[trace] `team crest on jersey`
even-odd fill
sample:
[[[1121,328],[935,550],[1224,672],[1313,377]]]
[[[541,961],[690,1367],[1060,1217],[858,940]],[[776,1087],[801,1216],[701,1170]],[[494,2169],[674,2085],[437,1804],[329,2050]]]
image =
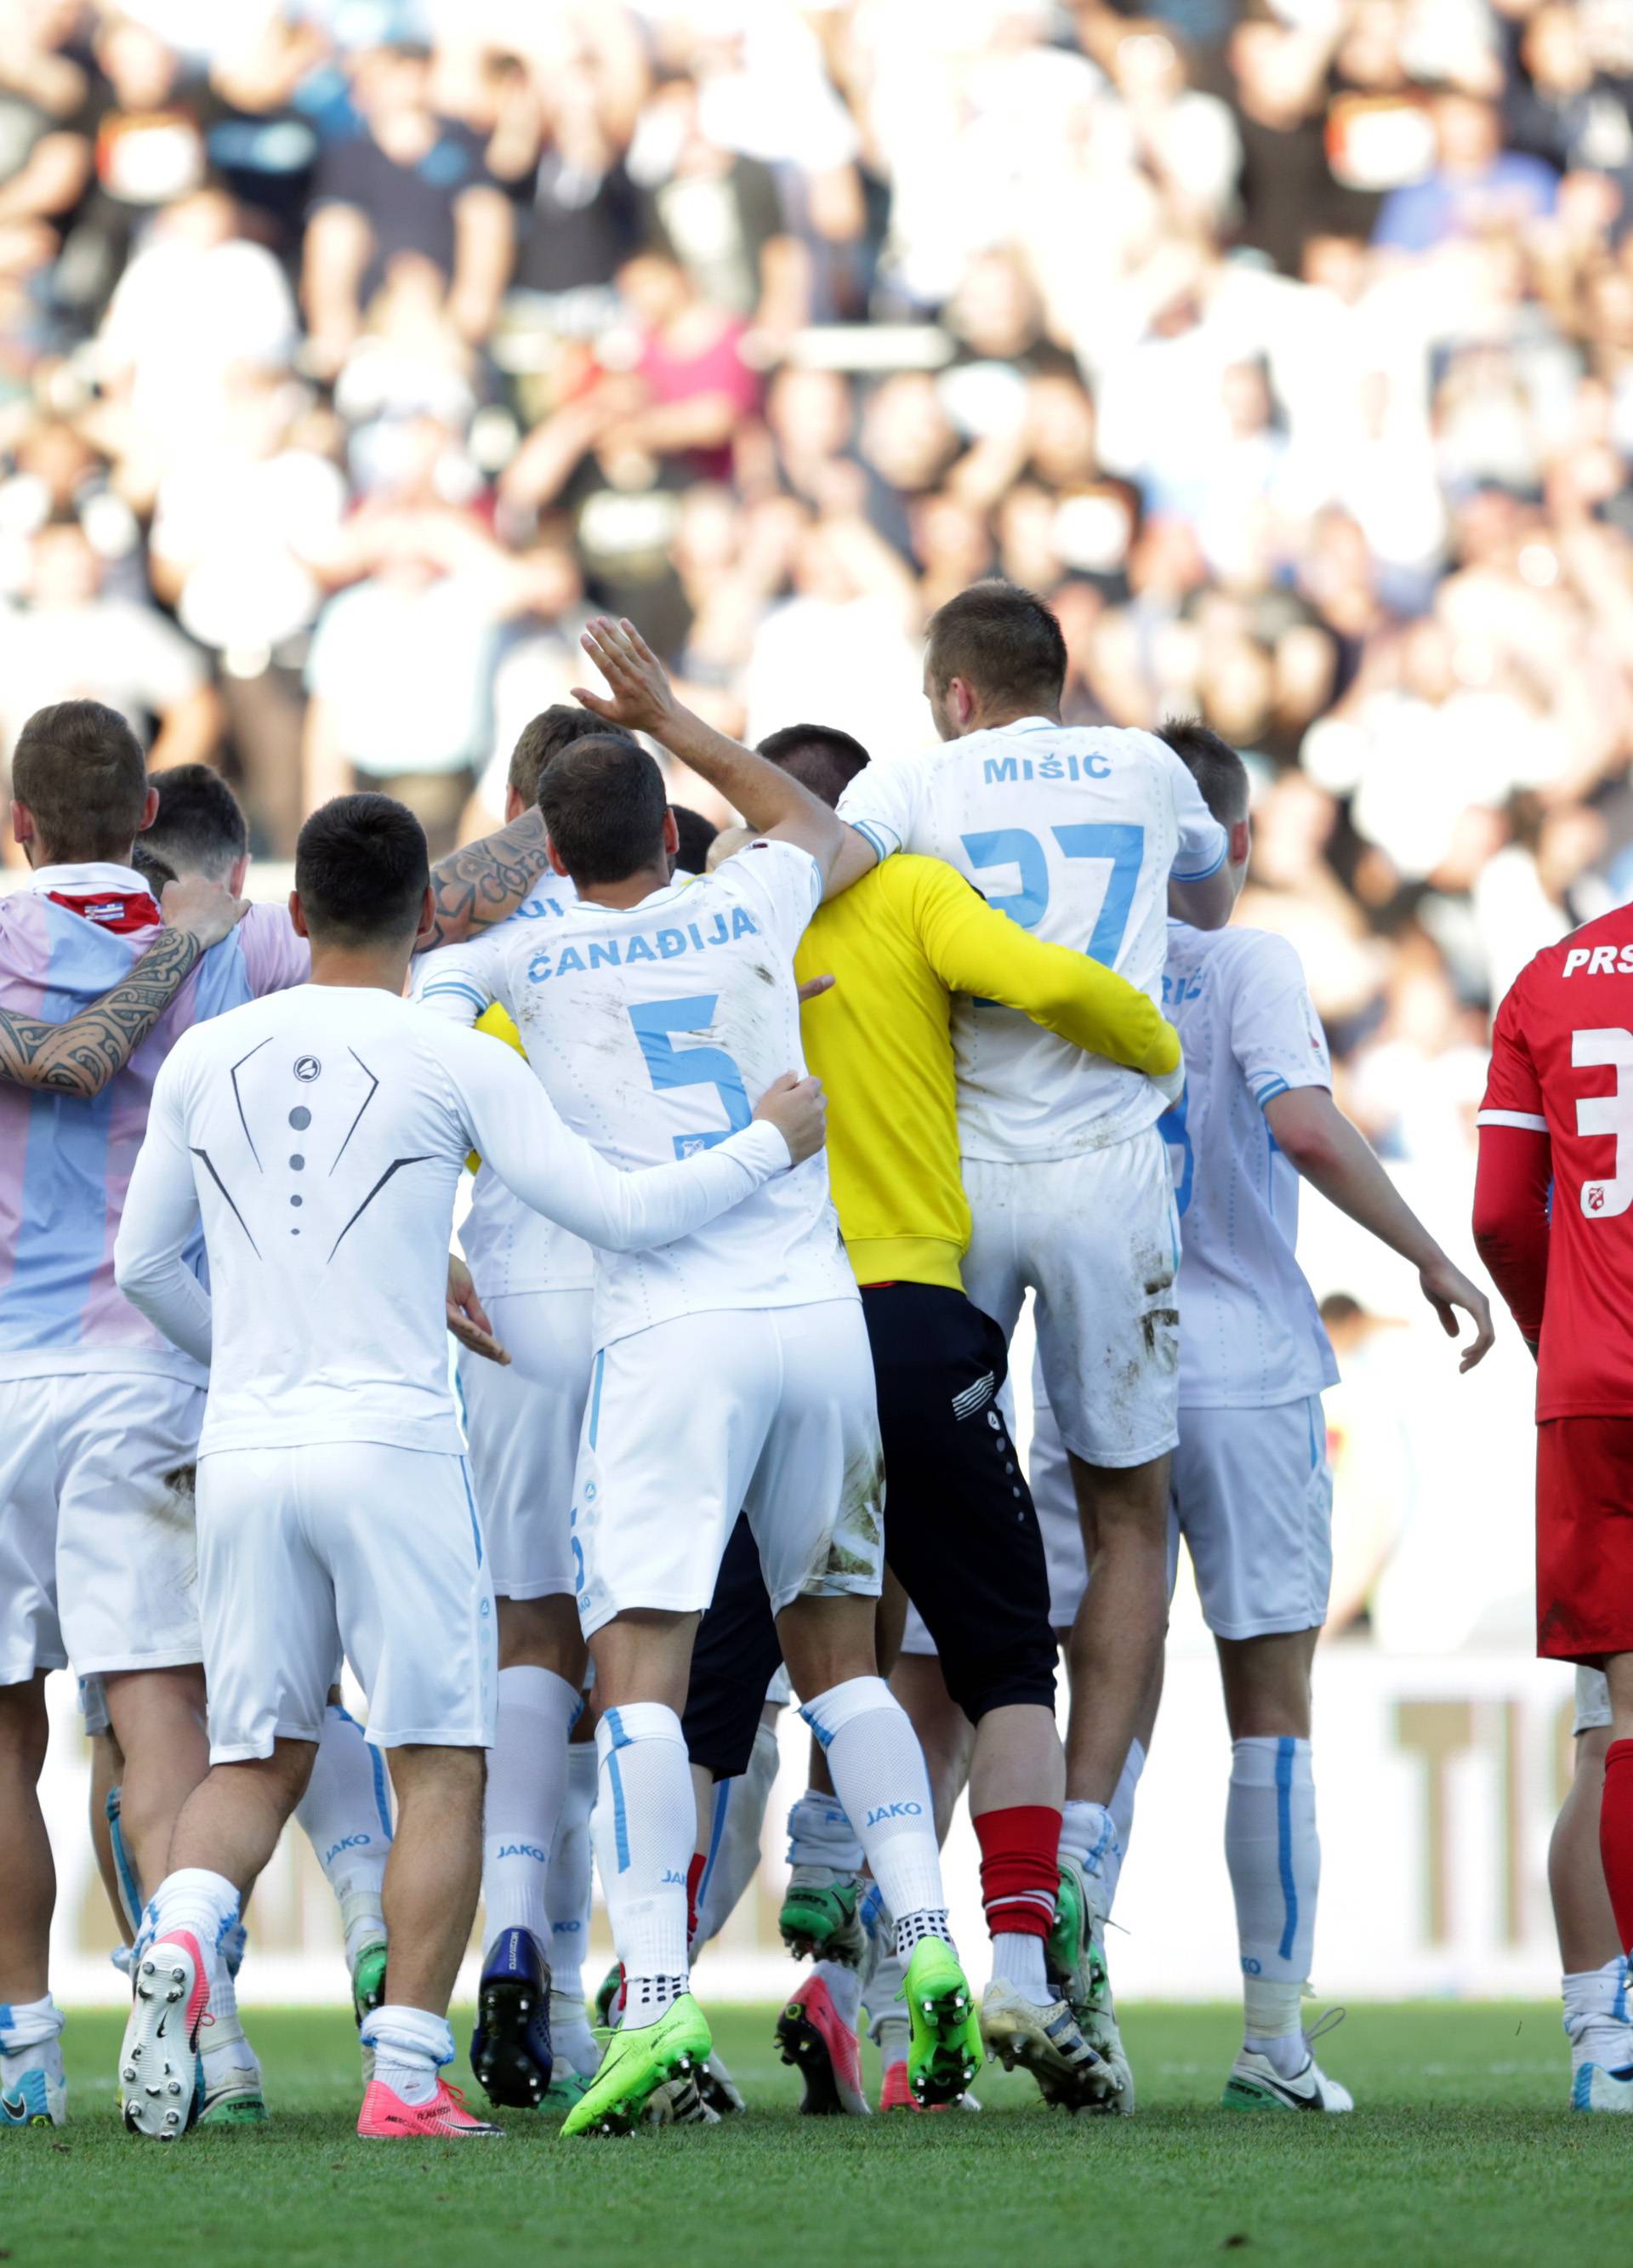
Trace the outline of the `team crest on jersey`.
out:
[[[319,1059],[310,1055],[305,1055],[296,1059],[293,1067],[294,1076],[302,1082],[309,1083],[317,1079],[320,1074],[321,1065]]]

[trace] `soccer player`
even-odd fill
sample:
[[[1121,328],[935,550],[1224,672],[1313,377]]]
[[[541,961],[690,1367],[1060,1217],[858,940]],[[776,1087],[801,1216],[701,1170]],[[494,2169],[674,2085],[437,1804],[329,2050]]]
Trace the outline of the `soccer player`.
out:
[[[460,1241],[481,1302],[510,1360],[504,1366],[462,1348],[458,1366],[471,1463],[497,1601],[499,1656],[496,1742],[489,1760],[483,1861],[484,1949],[471,2056],[474,2073],[494,2103],[569,2108],[600,2060],[585,2018],[583,1994],[555,1991],[549,1954],[554,1934],[548,1887],[553,1846],[569,1796],[570,1736],[579,1712],[588,1656],[578,1624],[570,1528],[573,1476],[590,1381],[594,1259],[588,1245],[519,1201],[487,1164],[480,1162]],[[557,703],[533,718],[518,738],[508,769],[506,821],[536,811],[541,776],[560,751],[607,727],[587,710]],[[416,995],[432,1011],[516,1042],[515,1027],[466,960],[435,952],[418,963]],[[563,921],[576,895],[569,880],[548,872],[508,924],[492,931],[490,954],[511,933],[539,940]]]
[[[200,957],[196,939],[154,939],[158,909],[131,863],[135,838],[158,810],[140,747],[122,717],[97,703],[70,700],[30,717],[14,749],[12,827],[33,869],[29,885],[0,904],[0,1007],[33,1024],[134,986],[118,1023],[97,1037],[83,1073],[35,1090],[0,1084],[0,1166],[15,1226],[11,1266],[0,1292],[0,1432],[7,1458],[0,1498],[0,1807],[11,1826],[0,1845],[0,2003],[12,2011],[0,2040],[0,2079],[14,2052],[34,2056],[59,2116],[58,2016],[47,1992],[47,1948],[55,1879],[35,1790],[47,1740],[42,1675],[70,1654],[82,1674],[104,1673],[112,1725],[125,1759],[121,1828],[137,1872],[158,1881],[180,1803],[208,1765],[192,1573],[194,1550],[190,1490],[203,1381],[195,1366],[132,1312],[114,1285],[111,1251],[157,1069],[182,1028],[305,976],[309,953],[284,914],[251,913]],[[468,939],[514,909],[544,862],[543,831],[535,815],[441,862],[432,875],[438,917],[427,944]],[[151,946],[167,992],[156,1020],[134,963]],[[129,1057],[110,1081],[105,1066]]]
[[[828,1089],[835,1116],[829,1162],[839,1218],[869,1327],[889,1487],[886,1558],[933,1633],[961,1710],[975,1726],[971,1799],[995,1967],[981,2006],[988,2051],[1073,2100],[1097,2095],[1107,2082],[1046,1970],[1045,1948],[1055,1917],[1064,1763],[1054,1712],[1056,1646],[1042,1540],[999,1404],[1008,1353],[997,1325],[964,1295],[960,1270],[971,1225],[960,1174],[952,1017],[957,995],[1000,1000],[1076,1046],[1137,1067],[1179,1092],[1179,1042],[1148,997],[1090,959],[1026,936],[938,859],[890,860],[819,910],[798,946],[796,976],[835,980],[803,1020],[805,1049]],[[855,1925],[855,1835],[819,1785],[790,1819],[795,1863],[783,1926],[791,1947],[820,1954]],[[827,1960],[785,2009],[778,2038],[807,2074],[807,2099],[845,2101],[861,1984],[854,1969]],[[850,735],[800,724],[770,736],[760,752],[832,808],[869,760]],[[901,2066],[886,2062],[886,2104],[911,2103]],[[690,741],[684,720],[664,718],[648,727]]]
[[[1409,1209],[1363,1138],[1334,1104],[1327,1043],[1294,949],[1276,934],[1238,927],[1210,932],[1172,924],[1163,997],[1186,1049],[1187,1093],[1164,1121],[1183,1226],[1179,1444],[1173,1463],[1172,1499],[1218,1656],[1233,1749],[1225,1846],[1236,1909],[1245,2003],[1245,2041],[1223,2091],[1225,2109],[1350,2110],[1351,2096],[1317,2066],[1300,2015],[1311,1966],[1320,1874],[1311,1744],[1311,1669],[1331,1579],[1331,1483],[1320,1394],[1338,1375],[1315,1303],[1295,1258],[1298,1182],[1302,1178],[1410,1264],[1447,1335],[1456,1338],[1460,1309],[1475,1325],[1459,1366],[1467,1373],[1493,1344],[1489,1305]],[[1250,845],[1247,775],[1239,755],[1206,726],[1173,725],[1162,736],[1195,776],[1207,806],[1228,833],[1227,883],[1233,901],[1246,877]],[[1079,1942],[1086,1970],[1091,1933]]]
[[[1060,1848],[1092,1897],[1113,1831],[1108,1808],[1162,1655],[1166,1617],[1167,1477],[1177,1432],[1179,1232],[1166,1153],[1156,1125],[1166,1099],[1141,1071],[1087,1056],[1003,1006],[965,1001],[954,1019],[964,1183],[974,1220],[964,1288],[1009,1340],[1030,1288],[1049,1397],[1070,1458],[1092,1580],[1073,1631],[1066,1791]],[[928,625],[924,688],[945,749],[928,758],[871,765],[849,788],[840,806],[864,858],[911,851],[945,858],[1023,929],[1112,967],[1154,1000],[1164,965],[1167,908],[1206,930],[1225,922],[1232,901],[1225,835],[1173,752],[1149,733],[1064,727],[1059,720],[1067,653],[1057,621],[1029,592],[986,581],[946,601]]]
[[[569,2134],[626,2127],[656,2092],[707,2059],[711,2037],[688,1984],[688,1874],[696,1818],[681,1725],[693,1633],[739,1510],[748,1511],[792,1681],[892,1909],[908,1970],[914,2074],[922,2098],[957,2095],[981,2058],[973,2005],[949,1940],[922,1761],[905,1719],[875,1671],[872,1625],[881,1563],[879,1443],[867,1336],[820,1164],[740,1208],[738,1219],[638,1262],[598,1261],[598,1296],[606,1301],[575,1487],[574,1539],[581,1619],[596,1664],[602,1773],[596,1850],[626,1984],[625,2017],[593,2084],[563,2124]],[[793,955],[843,837],[832,812],[762,760],[723,742],[778,818],[768,835],[708,878],[677,887],[668,877],[677,836],[656,762],[624,737],[585,740],[554,760],[540,785],[554,865],[574,881],[578,900],[559,929],[504,946],[497,983],[533,1066],[568,1119],[630,1165],[716,1145],[739,1123],[762,1065],[799,1049]],[[741,808],[741,776],[711,780]]]
[[[1477,1248],[1537,1363],[1537,1653],[1603,1672],[1609,1709],[1598,1837],[1617,1952],[1633,1947],[1633,1636],[1626,1542],[1633,1490],[1633,1342],[1627,1290],[1633,1275],[1633,907],[1621,907],[1539,953],[1515,980],[1494,1021],[1490,1069],[1481,1113],[1474,1224]],[[1589,2111],[1625,2110],[1633,2097],[1626,2066],[1600,2061],[1622,2051],[1596,2021],[1626,2011],[1607,1959],[1602,1915],[1595,1917],[1590,1870],[1577,1858],[1571,1947],[1561,1916],[1568,2030],[1573,2043],[1573,2103]]]
[[[1633,2113],[1633,2028],[1628,2007],[1629,1970],[1607,1889],[1600,1838],[1606,1757],[1611,1737],[1612,1714],[1607,1683],[1600,1670],[1577,1668],[1572,1779],[1556,1823],[1548,1851],[1549,1888],[1562,1960],[1563,2023],[1571,2049],[1572,2107],[1592,2112]]]
[[[621,1174],[569,1131],[511,1053],[458,1030],[401,998],[412,952],[437,919],[423,828],[401,805],[365,794],[335,799],[302,828],[291,916],[312,948],[313,982],[188,1034],[161,1071],[114,1255],[119,1284],[136,1308],[210,1375],[199,1456],[199,1607],[210,1697],[211,1771],[185,1805],[157,1893],[120,2068],[126,2124],[135,2132],[171,2139],[186,2129],[195,2046],[211,1991],[210,1952],[235,1919],[311,1772],[336,1653],[343,1647],[370,1697],[369,1742],[388,1755],[401,1809],[385,1889],[390,1945],[386,2000],[363,2026],[377,2060],[358,2124],[364,2136],[484,2133],[438,2075],[453,2053],[445,2009],[476,1904],[484,1750],[492,1739],[496,1674],[492,1593],[446,1373],[443,1288],[454,1189],[473,1145],[525,1197],[598,1243],[628,1249],[681,1236],[816,1149],[821,1131],[814,1086],[785,1079],[720,1150],[643,1174]],[[202,1218],[211,1290],[188,1263]]]

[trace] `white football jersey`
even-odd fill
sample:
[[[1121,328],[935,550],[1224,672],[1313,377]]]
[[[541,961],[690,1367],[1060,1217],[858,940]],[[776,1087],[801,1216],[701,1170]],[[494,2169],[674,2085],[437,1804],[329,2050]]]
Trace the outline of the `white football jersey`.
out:
[[[808,853],[783,843],[748,844],[709,877],[672,884],[628,909],[577,901],[564,921],[506,933],[493,974],[501,999],[516,1022],[530,1064],[567,1123],[609,1158],[631,1167],[689,1156],[746,1124],[759,1095],[784,1072],[805,1075],[792,955],[823,892],[820,872]],[[606,1312],[605,1340],[702,1310],[774,1307],[857,1296],[829,1196],[826,1153],[819,1153],[750,1200],[735,1221],[724,1220],[663,1250],[597,1258],[598,1317]]]
[[[467,1211],[458,1238],[478,1290],[483,1299],[535,1292],[588,1289],[594,1284],[594,1258],[590,1246],[517,1198],[484,1160],[477,1167]],[[551,874],[542,877],[518,911],[466,946],[438,949],[416,959],[413,971],[413,997],[452,1021],[471,1027],[498,998],[493,978],[508,931],[541,938],[564,918],[577,895],[570,880]]]
[[[127,1298],[211,1373],[200,1450],[295,1447],[360,1439],[453,1455],[463,1450],[450,1384],[444,1298],[454,1191],[472,1147],[524,1198],[601,1246],[626,1246],[681,1237],[789,1165],[788,1147],[774,1126],[756,1123],[711,1152],[647,1173],[621,1173],[569,1129],[512,1050],[379,990],[308,984],[249,1005],[187,1033],[160,1071],[115,1249],[115,1276]],[[188,1263],[202,1217],[210,1291]]]
[[[1277,1094],[1299,1086],[1331,1087],[1328,1045],[1295,949],[1278,934],[1232,926],[1210,933],[1172,923],[1163,1009],[1181,1034],[1187,1074],[1186,1094],[1162,1117],[1181,1220],[1180,1406],[1265,1407],[1317,1394],[1337,1381],[1337,1366],[1311,1290],[1296,1260],[1299,1175],[1275,1143],[1262,1106]]]
[[[1125,729],[1065,727],[1035,717],[950,742],[928,757],[869,765],[848,787],[838,808],[884,858],[901,850],[939,857],[964,873],[993,905],[1041,939],[1088,953],[1155,999],[1164,967],[1168,881],[1204,880],[1224,863],[1228,842],[1181,761],[1154,734]],[[953,1016],[961,1148],[967,1157],[1003,1160],[1058,1159],[1123,1140],[1154,1123],[1165,1098],[1144,1075],[1081,1051],[1019,1013],[988,1002],[959,1000]]]

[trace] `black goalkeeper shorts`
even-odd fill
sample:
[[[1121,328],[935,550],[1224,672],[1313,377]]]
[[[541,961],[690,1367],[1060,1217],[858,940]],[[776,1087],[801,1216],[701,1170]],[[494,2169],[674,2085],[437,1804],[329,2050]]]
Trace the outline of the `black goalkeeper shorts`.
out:
[[[1007,1350],[999,1327],[960,1292],[944,1286],[900,1283],[864,1287],[862,1298],[874,1360],[886,1480],[885,1539],[886,1559],[935,1642],[948,1690],[974,1723],[995,1707],[1019,1704],[1054,1707],[1056,1659],[1044,1545],[1031,1495],[997,1399],[1007,1372]]]

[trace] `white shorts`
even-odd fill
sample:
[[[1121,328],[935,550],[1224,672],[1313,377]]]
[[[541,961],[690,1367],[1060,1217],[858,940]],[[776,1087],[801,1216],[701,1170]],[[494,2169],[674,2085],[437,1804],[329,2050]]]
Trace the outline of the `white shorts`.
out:
[[[1215,1636],[1232,1640],[1319,1628],[1326,1619],[1332,1570],[1332,1477],[1320,1395],[1266,1408],[1188,1408],[1182,1412],[1181,1440],[1173,1464],[1171,1506],[1191,1557],[1205,1623]]]
[[[202,1389],[158,1374],[98,1373],[0,1381],[0,1684],[19,1682],[71,1660],[81,1674],[189,1665],[202,1659],[196,1610],[192,1472],[205,1397]]]
[[[882,1572],[883,1472],[872,1357],[860,1301],[832,1300],[774,1309],[704,1312],[618,1339],[595,1358],[572,1513],[581,1621],[586,1638],[620,1613],[638,1608],[701,1612],[712,1600],[724,1550],[739,1512],[747,1512],[775,1613],[800,1595],[878,1595]]]
[[[1039,1352],[1049,1398],[1067,1447],[1089,1463],[1122,1469],[1143,1464],[1172,1450],[1177,1440],[1179,1228],[1166,1150],[1154,1127],[1108,1148],[1060,1160],[1013,1163],[966,1159],[962,1174],[975,1225],[962,1273],[967,1292],[1011,1337],[1027,1289],[1033,1290]]]
[[[1607,1682],[1603,1672],[1585,1667],[1576,1668],[1574,1737],[1589,1731],[1608,1727],[1613,1720]]]
[[[513,1357],[511,1366],[501,1366],[462,1350],[458,1359],[471,1472],[497,1594],[523,1601],[575,1592],[575,1574],[570,1546],[572,1490],[594,1347],[590,1330],[593,1292],[586,1289],[498,1296],[485,1302],[496,1335]]]
[[[342,1648],[369,1700],[367,1738],[372,1745],[492,1746],[495,1729],[497,1638],[493,1591],[464,1458],[351,1441],[294,1449],[222,1450],[200,1460],[198,1496],[199,1587],[213,1763],[268,1756],[276,1739],[319,1740],[337,1654]]]

